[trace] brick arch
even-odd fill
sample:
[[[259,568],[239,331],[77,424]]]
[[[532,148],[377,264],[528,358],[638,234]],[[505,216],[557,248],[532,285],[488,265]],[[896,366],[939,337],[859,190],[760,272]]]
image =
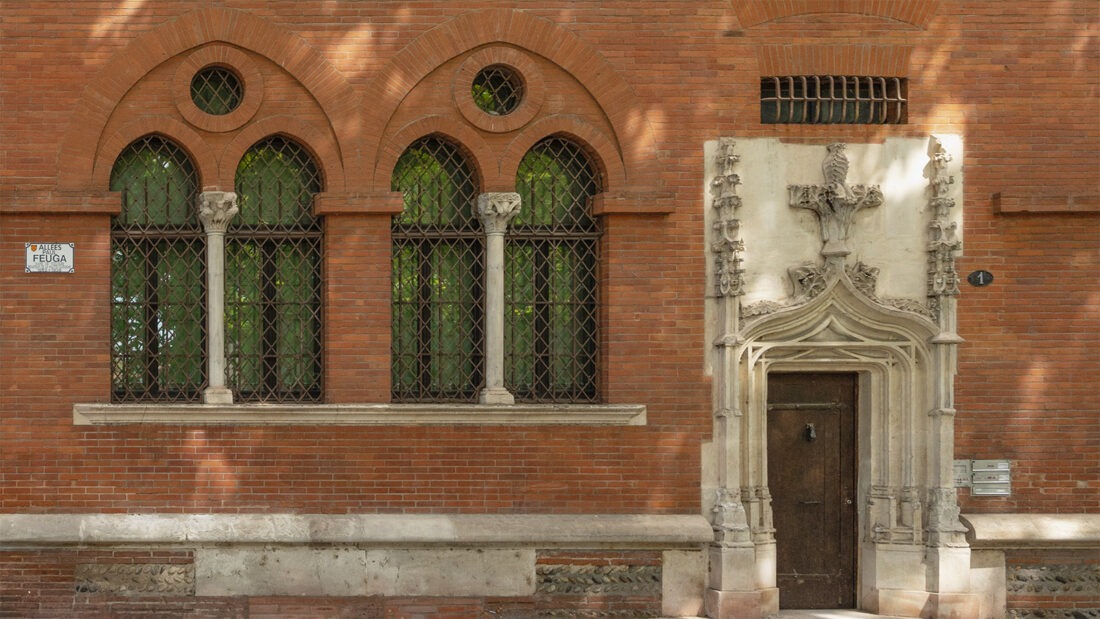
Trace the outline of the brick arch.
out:
[[[364,117],[364,135],[383,135],[385,128],[406,95],[425,77],[448,60],[479,47],[496,43],[508,44],[545,58],[554,63],[578,81],[589,93],[607,116],[614,134],[611,139],[621,153],[626,180],[639,190],[654,189],[659,182],[660,167],[653,158],[657,148],[653,131],[646,118],[646,111],[627,83],[604,58],[586,42],[554,22],[519,11],[507,9],[489,9],[463,14],[424,33],[400,51],[369,85],[364,99],[374,102]],[[368,160],[366,169],[375,171],[374,177],[368,181],[375,191],[387,185],[389,179],[379,177],[377,164]],[[377,159],[383,145],[377,145],[367,156]]]
[[[376,175],[380,183],[384,180],[385,186],[384,190],[388,192],[394,168],[398,160],[408,146],[418,139],[433,134],[442,135],[454,143],[468,155],[468,161],[480,181],[481,191],[511,191],[511,189],[498,189],[499,173],[492,150],[481,136],[466,125],[454,119],[437,115],[418,119],[406,125],[387,139],[377,160]]]
[[[511,141],[500,160],[501,177],[508,179],[510,186],[514,187],[516,174],[522,159],[534,144],[547,137],[554,135],[566,136],[578,142],[593,156],[593,162],[600,170],[603,181],[600,188],[602,192],[615,191],[622,191],[627,181],[626,172],[614,144],[606,134],[591,124],[572,116],[557,115],[544,118],[527,127]]]
[[[748,28],[764,23],[790,17],[817,14],[852,14],[869,16],[903,22],[924,30],[938,10],[942,0],[888,0],[788,0],[784,2],[778,2],[774,0],[731,0],[733,10],[744,28]]]
[[[295,117],[280,115],[265,118],[244,128],[226,146],[221,154],[218,181],[218,186],[227,191],[235,186],[235,177],[237,166],[247,150],[264,138],[274,135],[283,135],[297,142],[313,155],[316,163],[321,170],[323,182],[323,191],[332,192],[334,187],[341,188],[345,186],[345,178],[341,160],[329,134],[325,129]]]
[[[99,189],[108,187],[111,171],[118,156],[126,147],[139,138],[152,134],[160,135],[172,141],[183,149],[189,156],[198,174],[200,187],[211,184],[218,174],[218,163],[216,158],[200,135],[184,123],[173,118],[165,116],[145,116],[124,126],[114,133],[105,141],[94,162],[93,170],[88,183],[91,187]]]
[[[908,77],[910,73],[910,58],[913,50],[913,46],[886,44],[839,44],[797,45],[762,45],[756,47],[760,75],[868,75],[898,77]]]
[[[318,103],[337,137],[337,151],[352,158],[357,149],[346,145],[359,135],[355,115],[359,107],[357,95],[345,78],[314,47],[301,37],[263,19],[241,11],[218,8],[207,8],[188,13],[135,39],[111,58],[90,82],[73,112],[70,128],[61,146],[58,158],[58,184],[60,188],[77,189],[86,186],[91,177],[102,132],[120,100],[142,78],[165,61],[190,49],[212,42],[222,42],[234,45],[263,56],[280,66],[303,85]],[[360,166],[342,162],[341,168],[355,170]]]

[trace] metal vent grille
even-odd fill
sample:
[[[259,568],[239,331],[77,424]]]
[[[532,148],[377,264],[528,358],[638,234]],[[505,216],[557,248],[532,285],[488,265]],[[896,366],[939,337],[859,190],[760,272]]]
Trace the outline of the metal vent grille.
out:
[[[860,76],[784,76],[761,78],[761,122],[765,124],[903,124],[907,122],[907,80],[903,78]]]
[[[473,81],[471,88],[471,94],[478,108],[491,115],[506,115],[514,111],[523,100],[524,92],[524,81],[517,71],[510,67],[503,65],[491,65],[478,72]]]
[[[536,144],[524,157],[517,173],[516,185],[522,201],[521,213],[514,219],[505,237],[505,386],[520,400],[534,402],[593,402],[599,399],[598,352],[599,348],[597,262],[600,232],[598,221],[591,215],[591,201],[600,188],[599,173],[583,150],[569,140],[553,136]]]
[[[240,160],[236,173],[239,212],[230,225],[226,238],[226,338],[227,382],[239,402],[265,402],[321,401],[322,395],[322,287],[321,224],[312,214],[313,195],[322,190],[322,175],[308,152],[300,145],[282,136],[273,136],[256,143]]]
[[[395,165],[390,187],[404,194],[404,211],[392,221],[392,400],[396,401],[475,401],[483,382],[483,285],[484,269],[483,234],[473,206],[479,189],[474,172],[456,145],[431,135],[410,145]]]
[[[112,222],[111,319],[111,353],[112,399],[117,402],[156,401],[198,401],[205,384],[205,236],[194,210],[198,184],[197,172],[186,154],[178,145],[153,134],[132,142],[116,159],[110,176],[110,189],[122,193],[122,211]]]
[[[243,97],[243,86],[238,76],[228,68],[214,66],[205,68],[197,72],[192,79],[190,86],[191,98],[195,105],[202,111],[212,115],[224,115],[230,113],[239,106]]]

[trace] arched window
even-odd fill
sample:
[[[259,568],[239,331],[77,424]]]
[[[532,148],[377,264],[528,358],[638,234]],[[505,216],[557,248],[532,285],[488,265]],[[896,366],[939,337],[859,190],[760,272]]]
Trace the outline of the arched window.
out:
[[[597,263],[600,229],[598,220],[591,215],[591,199],[600,189],[599,173],[583,150],[570,140],[552,136],[532,146],[519,165],[516,182],[522,205],[520,214],[513,220],[506,234],[505,261],[505,385],[518,400],[554,402],[591,402],[599,399],[598,352],[598,283]]]
[[[483,234],[473,206],[479,189],[475,175],[456,145],[433,135],[410,144],[395,165],[390,188],[404,193],[404,211],[392,219],[392,400],[397,401],[474,401],[483,382]]]
[[[122,193],[122,210],[112,221],[111,322],[112,400],[119,402],[156,401],[198,401],[205,384],[205,247],[203,230],[194,208],[198,184],[197,172],[186,153],[169,139],[150,134],[128,145],[115,161],[110,178],[110,189]]]
[[[311,155],[301,145],[278,134],[264,139],[249,148],[238,164],[235,181],[239,212],[230,224],[226,237],[226,344],[227,382],[237,401],[320,401],[322,397],[321,328],[322,295],[321,224],[312,214],[313,195],[322,190],[322,177]]]

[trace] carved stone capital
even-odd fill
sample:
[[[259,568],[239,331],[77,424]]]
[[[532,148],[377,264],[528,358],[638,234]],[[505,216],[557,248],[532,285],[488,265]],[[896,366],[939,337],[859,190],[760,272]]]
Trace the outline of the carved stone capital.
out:
[[[207,233],[225,233],[230,222],[239,210],[237,203],[237,194],[233,192],[213,191],[206,191],[199,194],[196,206],[197,214]]]
[[[510,221],[520,212],[521,204],[520,194],[513,192],[491,192],[478,195],[477,208],[478,214],[487,234],[504,234]]]

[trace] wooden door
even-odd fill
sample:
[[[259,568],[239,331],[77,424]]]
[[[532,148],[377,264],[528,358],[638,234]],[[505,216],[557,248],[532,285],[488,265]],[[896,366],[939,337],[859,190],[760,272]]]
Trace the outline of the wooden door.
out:
[[[768,484],[771,492],[777,551],[777,576],[781,608],[854,608],[856,600],[856,467],[857,457],[855,411],[857,378],[855,374],[823,373],[775,373],[768,376]]]

